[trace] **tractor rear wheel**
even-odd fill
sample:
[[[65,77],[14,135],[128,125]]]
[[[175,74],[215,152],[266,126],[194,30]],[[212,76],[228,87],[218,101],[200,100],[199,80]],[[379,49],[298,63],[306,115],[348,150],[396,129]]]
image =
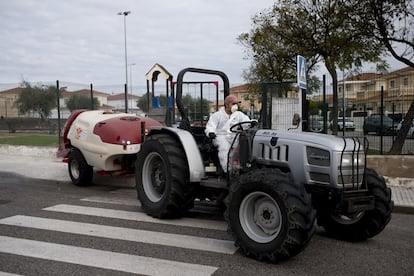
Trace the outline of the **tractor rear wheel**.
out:
[[[239,180],[232,185],[227,201],[227,209],[225,213],[225,217],[229,225],[229,231],[235,239],[235,245],[241,248],[244,254],[260,260],[268,260],[272,262],[277,262],[293,256],[301,252],[308,243],[315,232],[315,212],[312,206],[310,195],[305,191],[304,187],[297,187],[289,173],[285,173],[277,169],[259,169],[240,176]]]
[[[187,184],[188,172],[186,157],[183,148],[177,140],[166,134],[155,134],[147,138],[137,156],[136,165],[136,185],[138,197],[145,212],[153,217],[162,218],[167,218],[178,217],[191,205],[194,200],[193,193],[194,187]]]
[[[340,214],[325,210],[318,210],[318,224],[324,228],[329,235],[335,238],[352,241],[358,241],[373,237],[381,232],[390,221],[393,204],[391,197],[391,190],[386,186],[384,178],[380,176],[372,169],[367,169],[366,176],[366,180],[369,192],[375,198],[374,209],[366,211],[363,211],[352,214]]]

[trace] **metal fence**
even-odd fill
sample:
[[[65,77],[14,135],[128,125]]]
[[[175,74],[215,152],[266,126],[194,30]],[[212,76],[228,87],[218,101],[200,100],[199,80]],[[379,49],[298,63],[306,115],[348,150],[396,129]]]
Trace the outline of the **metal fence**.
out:
[[[373,153],[386,154],[390,149],[395,139],[398,127],[414,100],[414,69],[405,68],[386,74],[366,73],[353,77],[349,77],[339,81],[338,96],[339,116],[351,119],[355,127],[350,129],[339,127],[338,136],[348,136],[367,137]],[[331,87],[330,83],[323,85],[324,90],[319,93],[307,96],[309,103],[309,117],[307,121],[311,131],[331,133],[333,100]],[[278,121],[274,117],[273,98],[297,98],[290,81],[277,84],[266,84],[265,88],[268,105],[264,107],[270,115],[263,119],[265,124],[270,128],[274,127],[272,121]],[[21,117],[13,104],[16,96],[9,90],[20,86],[20,84],[0,84],[0,111],[1,118]],[[121,85],[107,85],[103,86],[93,85],[94,95],[103,105],[108,104],[106,94],[101,97],[100,91],[105,92],[111,95],[122,94],[125,88]],[[92,84],[82,84],[60,81],[60,87],[72,91],[91,91]],[[403,147],[402,154],[414,154],[414,124],[408,134]],[[384,119],[379,121],[388,126],[377,125],[378,129],[386,129],[380,132],[375,128],[368,131],[364,127],[364,123],[382,114]],[[142,94],[145,90],[145,86],[136,86],[128,88],[129,95]],[[54,81],[35,85],[55,85]],[[298,112],[286,105],[287,112]],[[52,111],[51,118],[58,118],[56,111]],[[65,107],[64,99],[61,98],[60,106]],[[136,102],[131,98],[131,106],[136,106]],[[287,116],[286,122],[291,123],[291,116]],[[120,101],[120,110],[124,102]],[[67,116],[61,116],[62,120]],[[344,123],[340,119],[339,124]],[[60,113],[65,112],[64,108]],[[391,119],[391,126],[388,125]],[[285,118],[279,114],[281,118]]]
[[[338,89],[338,106],[339,110],[338,131],[338,136],[364,136],[368,138],[369,144],[374,153],[382,154],[386,154],[390,149],[395,140],[396,134],[400,127],[401,123],[414,100],[414,70],[409,68],[406,68],[386,74],[367,73],[354,77],[345,78],[339,82]],[[319,95],[309,95],[308,100],[312,101],[310,112],[312,117],[321,120],[326,120],[327,124],[326,132],[331,134],[332,118],[332,111],[333,104],[331,92],[327,91],[324,98],[321,92]],[[402,154],[414,154],[414,124],[412,124],[404,143]],[[354,124],[354,128],[346,128],[346,124],[345,119],[350,121]],[[323,106],[327,107],[327,113],[323,112]]]

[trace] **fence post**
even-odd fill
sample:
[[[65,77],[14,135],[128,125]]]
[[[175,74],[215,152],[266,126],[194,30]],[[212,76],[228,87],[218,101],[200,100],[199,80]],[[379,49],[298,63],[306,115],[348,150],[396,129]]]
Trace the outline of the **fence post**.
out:
[[[125,113],[128,113],[128,94],[127,90],[127,86],[126,82],[124,86],[125,96]]]
[[[58,145],[60,146],[61,127],[60,118],[60,93],[59,80],[56,81],[56,86],[57,104],[58,122]]]
[[[94,106],[93,93],[93,85],[91,82],[90,87],[90,91],[91,105],[91,110],[94,110]]]
[[[384,135],[383,130],[383,126],[384,106],[384,88],[385,87],[381,86],[381,93],[380,110],[380,154],[383,155],[383,141]]]
[[[323,78],[323,88],[322,86],[323,92],[323,128],[323,133],[325,133],[325,135],[328,131],[328,120],[327,116],[328,104],[326,100],[326,76],[324,73]]]

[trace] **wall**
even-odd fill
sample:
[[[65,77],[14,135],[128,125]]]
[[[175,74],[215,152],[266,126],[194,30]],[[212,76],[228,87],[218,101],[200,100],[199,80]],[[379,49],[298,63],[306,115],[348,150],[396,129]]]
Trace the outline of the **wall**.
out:
[[[385,176],[392,177],[414,178],[414,155],[369,155],[367,158],[367,167],[374,169],[380,174]]]

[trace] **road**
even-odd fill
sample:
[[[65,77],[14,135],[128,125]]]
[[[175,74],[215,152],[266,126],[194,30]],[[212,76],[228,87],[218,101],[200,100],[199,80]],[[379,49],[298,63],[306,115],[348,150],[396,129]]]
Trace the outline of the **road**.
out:
[[[204,209],[190,212],[184,219],[162,221],[146,216],[140,209],[135,190],[131,185],[118,185],[100,184],[84,188],[76,187],[67,182],[62,182],[25,178],[9,173],[0,173],[0,276],[3,272],[24,275],[125,275],[131,274],[162,275],[343,275],[414,275],[414,265],[412,261],[414,254],[414,216],[394,213],[391,222],[381,234],[368,241],[355,243],[340,241],[326,237],[322,229],[318,228],[317,232],[304,252],[289,260],[278,264],[263,263],[243,256],[237,251],[226,231],[226,224],[219,213],[208,212]]]

